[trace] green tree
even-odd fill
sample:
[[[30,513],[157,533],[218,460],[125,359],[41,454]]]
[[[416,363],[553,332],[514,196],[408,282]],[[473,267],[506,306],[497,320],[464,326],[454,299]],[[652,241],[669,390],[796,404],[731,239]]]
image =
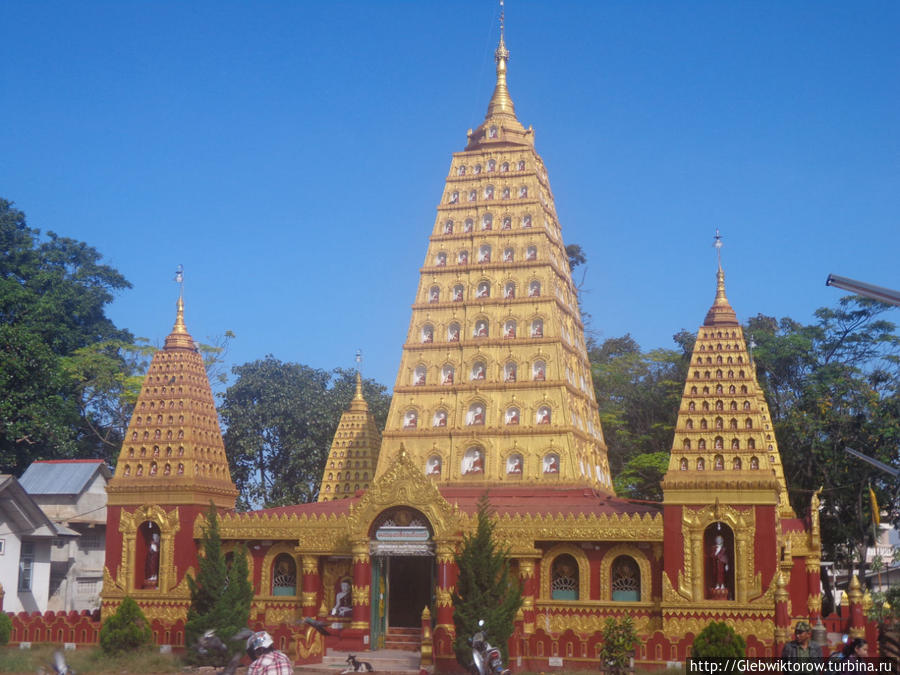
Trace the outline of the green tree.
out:
[[[601,648],[600,655],[607,673],[622,673],[628,665],[633,652],[639,641],[631,616],[625,616],[620,619],[611,617],[606,619],[602,633],[603,643]]]
[[[82,349],[108,341],[132,342],[131,334],[117,328],[105,314],[105,308],[113,299],[114,293],[131,286],[118,271],[102,263],[100,252],[84,243],[50,233],[42,237],[40,231],[27,227],[25,215],[6,200],[0,199],[0,323],[0,419],[0,471],[20,474],[33,459],[94,455],[97,429],[86,421],[79,380],[71,372],[72,363],[80,358]]]
[[[235,380],[222,397],[220,413],[227,430],[224,437],[233,479],[241,492],[241,506],[253,505],[271,506],[315,501],[327,455],[342,414],[348,407],[355,391],[355,372],[340,370],[329,372],[294,363],[286,363],[267,355],[265,359],[234,367]],[[383,428],[390,402],[384,387],[371,380],[364,380],[363,391],[379,428]]]
[[[741,658],[746,656],[746,643],[743,637],[736,633],[730,625],[723,621],[721,622],[711,622],[695,637],[691,652],[691,658]]]
[[[12,624],[12,620],[9,615],[4,612],[0,612],[0,646],[6,645],[10,638],[13,625]]]
[[[191,574],[187,577],[191,595],[191,602],[185,627],[186,645],[194,645],[207,630],[214,630],[217,636],[227,644],[230,638],[247,626],[253,594],[249,579],[249,573],[246,550],[242,547],[237,549],[229,566],[223,553],[216,509],[212,502],[207,513],[203,536],[201,540],[201,554],[198,560],[199,570],[196,580]],[[224,665],[242,645],[230,644],[230,653],[209,655],[205,658],[198,655],[193,657],[209,665]]]
[[[897,519],[896,491],[887,475],[844,453],[847,446],[895,466],[900,458],[900,369],[897,357],[900,341],[893,324],[882,317],[889,307],[854,295],[841,299],[837,307],[816,310],[816,322],[807,326],[787,318],[779,320],[760,315],[748,321],[747,332],[755,345],[752,350],[758,378],[766,394],[795,511],[807,516],[811,492],[823,485],[820,519],[824,555],[842,566],[856,561],[861,571],[865,565],[863,551],[872,539],[871,511],[867,488],[870,480],[881,504]]]
[[[113,615],[108,618],[102,625],[100,633],[100,645],[103,651],[109,654],[115,654],[133,651],[147,648],[153,645],[153,636],[149,623],[139,606],[130,596],[126,596]]]
[[[683,331],[673,337],[682,349],[644,352],[630,335],[608,339],[601,343],[591,345],[589,352],[598,407],[616,492],[621,496],[640,499],[661,500],[660,482],[667,468],[676,419],[693,344],[692,336]]]
[[[508,551],[498,548],[494,538],[494,524],[487,494],[478,501],[476,532],[464,535],[460,550],[455,559],[459,572],[455,589],[452,595],[456,633],[454,648],[459,663],[465,667],[472,661],[471,648],[467,642],[479,629],[478,625],[479,619],[485,621],[483,629],[490,643],[501,651],[505,662],[507,658],[507,643],[514,630],[514,618],[522,603],[521,589],[510,574]]]

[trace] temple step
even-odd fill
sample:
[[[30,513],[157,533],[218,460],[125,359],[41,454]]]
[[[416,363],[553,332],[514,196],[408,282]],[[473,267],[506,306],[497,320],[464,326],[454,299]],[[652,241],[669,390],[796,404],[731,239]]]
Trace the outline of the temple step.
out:
[[[419,654],[403,650],[384,649],[376,651],[357,652],[341,651],[329,649],[322,663],[296,667],[297,672],[301,672],[307,675],[321,675],[339,673],[347,667],[346,659],[349,654],[355,654],[358,660],[370,663],[378,674],[385,675],[405,675],[413,673],[419,674]]]
[[[387,650],[419,651],[421,647],[421,628],[415,627],[389,627],[386,633],[384,645]]]

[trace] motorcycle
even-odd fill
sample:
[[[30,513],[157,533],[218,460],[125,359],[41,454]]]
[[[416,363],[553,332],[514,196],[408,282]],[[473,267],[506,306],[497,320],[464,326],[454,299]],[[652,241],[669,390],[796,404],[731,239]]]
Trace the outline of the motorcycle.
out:
[[[483,628],[484,619],[478,621],[479,630],[468,641],[472,649],[473,663],[471,667],[472,675],[510,675],[510,670],[504,668],[500,651],[488,642]]]

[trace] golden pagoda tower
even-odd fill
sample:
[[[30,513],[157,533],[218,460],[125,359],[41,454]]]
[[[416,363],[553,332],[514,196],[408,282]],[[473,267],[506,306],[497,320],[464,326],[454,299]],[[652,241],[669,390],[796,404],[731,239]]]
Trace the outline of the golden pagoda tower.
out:
[[[454,153],[423,265],[382,444],[376,475],[383,475],[395,461],[402,443],[413,461],[439,483],[504,483],[579,484],[612,493],[608,462],[598,414],[578,303],[545,166],[534,147],[534,131],[519,123],[506,83],[508,52],[504,40],[501,15],[501,34],[496,54],[496,84],[483,124],[469,133],[465,151]]]
[[[326,463],[320,487],[318,502],[329,501],[353,496],[357,490],[367,490],[374,475],[381,439],[375,420],[363,395],[361,374],[357,370],[356,379],[356,391],[349,408],[342,415]]]
[[[755,368],[735,312],[727,299],[720,253],[721,237],[716,233],[718,261],[715,299],[698,331],[677,420],[669,467],[663,482],[666,503],[708,501],[712,492],[723,502],[734,504],[774,503],[782,517],[795,517],[788,501],[783,469],[767,404],[756,378]]]
[[[193,523],[207,511],[211,502],[221,510],[233,510],[238,492],[232,482],[212,393],[202,358],[184,324],[184,300],[181,292],[177,301],[176,321],[161,350],[155,353],[140,391],[108,491],[106,562],[102,597],[104,612],[112,610],[126,594],[136,598],[150,618],[175,619],[191,600],[184,575],[197,562]]]

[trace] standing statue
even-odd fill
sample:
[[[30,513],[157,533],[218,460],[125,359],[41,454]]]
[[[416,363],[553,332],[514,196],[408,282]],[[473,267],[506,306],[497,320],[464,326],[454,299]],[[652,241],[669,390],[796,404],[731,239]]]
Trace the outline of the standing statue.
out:
[[[714,597],[724,597],[726,600],[728,596],[727,575],[730,563],[730,560],[726,546],[722,535],[716,535],[713,545],[710,552],[710,560],[712,572],[712,583],[711,590]]]
[[[153,531],[145,560],[145,587],[150,588],[156,588],[158,584],[160,541],[160,534]]]

